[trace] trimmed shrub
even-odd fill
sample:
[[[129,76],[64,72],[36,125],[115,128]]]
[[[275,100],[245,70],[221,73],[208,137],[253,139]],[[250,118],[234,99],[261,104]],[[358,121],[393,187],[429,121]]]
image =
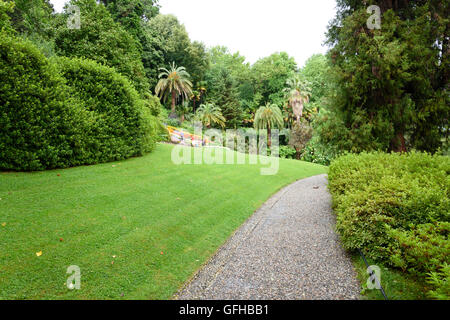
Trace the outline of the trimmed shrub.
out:
[[[424,279],[432,274],[434,283],[448,283],[443,280],[444,264],[449,262],[450,202],[449,198],[450,186],[450,161],[449,157],[414,152],[409,154],[363,153],[359,155],[350,154],[341,157],[332,162],[329,172],[329,188],[333,196],[333,204],[337,217],[336,227],[345,248],[352,250],[361,249],[371,258],[401,269]],[[442,295],[442,288],[436,288],[436,296]]]
[[[89,116],[80,103],[69,95],[63,79],[58,74],[57,70],[31,42],[2,34],[0,38],[0,170],[41,170],[49,168],[65,167],[78,164],[84,147],[82,143]]]
[[[32,171],[92,164],[123,159],[144,154],[153,148],[160,124],[127,79],[111,68],[84,59],[55,58],[49,61],[31,42],[2,33],[0,40],[0,169],[5,170]]]
[[[389,261],[392,265],[400,268],[404,271],[418,276],[425,279],[432,288],[427,294],[432,298],[446,300],[450,300],[450,265],[450,243],[449,239],[450,229],[450,223],[446,222],[434,222],[436,223],[424,224],[416,226],[412,225],[410,230],[393,229],[388,226],[388,235],[395,240],[390,242],[389,249],[390,256]]]
[[[450,261],[450,243],[449,239],[450,229],[450,223],[446,222],[434,222],[436,223],[424,224],[416,226],[412,226],[409,231],[398,229],[388,228],[388,235],[396,241],[391,241],[389,248],[390,256],[389,258],[392,264],[406,271],[425,277],[429,272],[438,272],[445,263]]]
[[[71,59],[67,58],[58,58],[54,61],[58,64],[61,73],[75,96],[85,104],[85,108],[93,115],[93,120],[90,125],[86,151],[84,158],[87,163],[93,163],[120,160],[135,156],[140,156],[152,150],[155,143],[156,132],[158,124],[150,109],[146,107],[145,102],[139,98],[139,95],[127,78],[117,73],[114,69],[97,63],[97,62],[80,58]]]

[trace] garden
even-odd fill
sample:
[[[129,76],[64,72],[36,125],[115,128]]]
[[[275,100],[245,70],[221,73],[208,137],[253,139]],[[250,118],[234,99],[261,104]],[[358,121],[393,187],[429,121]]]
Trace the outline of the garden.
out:
[[[338,0],[336,18],[329,24],[326,36],[327,54],[313,54],[301,67],[287,52],[279,51],[250,64],[246,57],[223,46],[208,47],[204,43],[191,40],[185,26],[174,15],[162,14],[157,0],[69,0],[62,13],[55,12],[49,0],[0,0],[0,299],[169,299],[203,266],[244,222],[275,193],[298,180],[327,173],[337,232],[343,247],[351,256],[360,281],[362,298],[381,299],[380,293],[367,287],[367,272],[358,252],[383,271],[381,281],[390,299],[450,299],[450,233],[449,78],[448,3],[435,1],[407,2],[378,1],[382,12],[382,29],[367,28],[368,13],[365,4]],[[228,148],[232,156],[247,159],[242,165],[208,164],[178,165],[171,160],[176,143],[205,152],[210,146]],[[279,170],[272,175],[261,175],[262,163],[251,164],[251,142],[245,139],[243,148],[208,136],[212,131],[238,142],[235,132],[259,138],[256,150],[279,161]],[[73,264],[83,269],[83,291],[66,289],[66,268]],[[81,26],[67,23],[75,17]],[[74,6],[82,13],[77,17]]]

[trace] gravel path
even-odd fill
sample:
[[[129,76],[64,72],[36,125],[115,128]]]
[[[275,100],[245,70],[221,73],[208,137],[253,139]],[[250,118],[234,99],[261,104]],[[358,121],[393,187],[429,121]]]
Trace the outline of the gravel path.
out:
[[[270,199],[240,228],[209,262],[174,298],[178,299],[195,300],[200,299],[275,300],[358,299],[360,288],[350,259],[340,245],[338,237],[334,231],[335,220],[331,207],[331,197],[327,189],[327,175],[321,175],[298,181],[282,190]]]

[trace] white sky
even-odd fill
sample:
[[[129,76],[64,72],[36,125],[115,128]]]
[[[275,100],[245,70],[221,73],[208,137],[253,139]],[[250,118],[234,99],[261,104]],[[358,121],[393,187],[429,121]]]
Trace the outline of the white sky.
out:
[[[252,63],[261,58],[276,52],[285,51],[295,58],[300,68],[313,53],[326,53],[326,47],[321,46],[325,39],[326,28],[330,20],[334,18],[336,4],[335,0],[200,0],[159,0],[162,14],[174,14],[186,28],[191,39],[204,42],[208,46],[222,45],[229,48],[232,52],[238,51]],[[61,11],[66,0],[51,0],[56,10]]]
[[[63,7],[66,2],[70,2],[67,0],[50,0],[50,3],[52,3],[56,12],[62,12]]]

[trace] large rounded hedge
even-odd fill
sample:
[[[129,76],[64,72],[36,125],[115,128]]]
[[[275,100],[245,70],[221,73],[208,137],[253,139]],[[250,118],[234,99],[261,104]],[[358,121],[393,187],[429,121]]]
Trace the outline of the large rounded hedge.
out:
[[[85,156],[89,163],[93,163],[118,160],[141,155],[152,150],[155,143],[156,127],[156,120],[128,79],[117,72],[112,68],[102,65],[94,61],[78,58],[73,59],[65,58],[57,58],[55,61],[73,94],[78,100],[83,101],[86,109],[93,115],[93,120],[90,124],[90,131],[88,136],[88,152]]]
[[[63,58],[56,58],[50,62],[32,43],[20,38],[10,37],[1,32],[0,43],[0,170],[32,171],[98,163],[119,160],[141,155],[151,150],[155,142],[157,123],[156,119],[127,79],[113,69],[88,60]]]
[[[84,147],[81,143],[88,115],[76,99],[71,98],[67,91],[63,78],[59,76],[56,69],[33,44],[18,38],[8,36],[2,33],[0,37],[0,170],[41,170],[49,168],[65,167],[78,164]]]

